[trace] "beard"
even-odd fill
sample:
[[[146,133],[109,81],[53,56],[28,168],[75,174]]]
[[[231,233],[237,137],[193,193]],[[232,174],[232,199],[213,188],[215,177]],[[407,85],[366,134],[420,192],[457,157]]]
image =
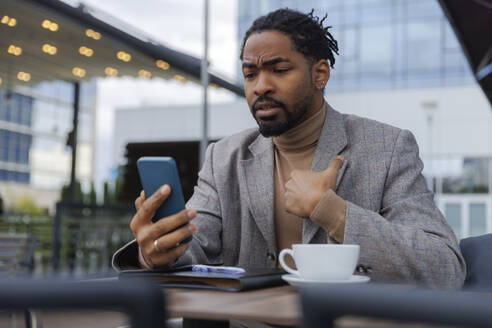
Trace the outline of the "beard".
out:
[[[309,93],[292,105],[292,110],[289,110],[286,104],[267,95],[258,97],[251,106],[253,116],[259,127],[259,132],[265,137],[271,137],[278,136],[291,129],[303,121],[308,110],[313,106],[314,98],[314,93]],[[255,105],[259,102],[270,102],[276,104],[283,112],[286,120],[278,120],[277,115],[266,119],[258,119],[256,116],[257,109]]]

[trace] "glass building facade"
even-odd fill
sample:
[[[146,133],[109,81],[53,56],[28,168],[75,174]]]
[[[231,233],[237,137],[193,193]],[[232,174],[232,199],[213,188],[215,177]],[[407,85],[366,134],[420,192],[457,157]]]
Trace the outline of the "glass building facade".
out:
[[[29,153],[32,143],[32,135],[30,132],[32,124],[32,110],[33,98],[17,94],[8,93],[0,89],[0,181],[12,181],[22,183],[29,183],[30,179],[29,160]]]
[[[457,86],[470,86],[476,83],[460,45],[437,0],[239,0],[238,13],[238,43],[241,48],[244,35],[254,20],[260,16],[279,8],[291,8],[307,13],[314,9],[314,14],[321,18],[327,15],[326,24],[333,27],[329,30],[338,42],[339,50],[335,65],[325,91],[331,95],[364,92],[374,92],[380,94],[388,94],[396,90],[423,88],[443,88]],[[432,156],[428,153],[423,155],[426,171],[424,173],[431,189],[436,193],[436,202],[456,234],[460,238],[492,232],[492,158],[488,156],[459,155],[449,156]],[[241,68],[238,64],[238,79],[242,80]],[[414,108],[416,116],[422,108]],[[474,99],[470,99],[469,103],[474,103]]]
[[[459,44],[441,8],[436,0],[240,0],[238,10],[238,38],[240,47],[244,34],[254,19],[275,9],[288,7],[303,12],[309,12],[313,9],[316,16],[323,17],[327,14],[327,24],[332,26],[330,31],[339,44],[339,55],[337,59],[326,92],[350,92],[421,87],[434,87],[471,84],[474,80]],[[239,78],[243,75],[238,67]]]
[[[55,189],[67,184],[70,177],[71,150],[67,145],[68,134],[73,129],[73,100],[74,84],[62,81],[44,82],[26,91],[31,93],[33,97],[33,132],[34,136],[32,154],[37,159],[32,178],[32,184],[37,187]],[[93,171],[93,156],[94,112],[96,97],[96,81],[80,83],[80,103],[77,142],[77,178],[87,189],[92,179]]]
[[[73,126],[73,97],[74,87],[72,83],[62,81],[44,82],[34,85],[9,87],[9,81],[4,78],[0,87],[0,183],[8,186],[23,185],[27,188],[53,191],[53,201],[64,185],[68,183],[70,178],[71,148],[67,147],[67,137]],[[94,112],[96,96],[96,80],[80,84],[80,99],[78,139],[77,178],[85,188],[89,188],[93,176],[94,122]],[[11,198],[15,202],[16,196],[4,194],[0,196]]]

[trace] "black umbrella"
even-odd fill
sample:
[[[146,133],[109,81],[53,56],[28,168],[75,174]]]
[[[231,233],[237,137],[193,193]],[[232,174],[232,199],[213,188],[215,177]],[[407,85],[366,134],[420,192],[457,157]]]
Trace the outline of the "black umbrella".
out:
[[[492,0],[438,0],[441,6],[456,34],[471,67],[477,81],[492,105]]]

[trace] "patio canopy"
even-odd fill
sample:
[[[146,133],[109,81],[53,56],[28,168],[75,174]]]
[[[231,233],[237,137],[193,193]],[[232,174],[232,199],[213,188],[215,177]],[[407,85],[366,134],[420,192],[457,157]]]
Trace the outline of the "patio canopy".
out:
[[[470,0],[466,1],[460,0],[439,0],[440,3],[446,15],[454,30],[477,80],[492,105],[492,0]]]
[[[98,77],[117,76],[129,76],[145,78],[153,78],[174,79],[181,82],[192,81],[200,84],[200,59],[171,49],[150,39],[142,33],[106,14],[85,6],[74,7],[58,0],[2,0],[0,4],[0,83],[9,88],[19,84],[34,84],[42,81],[59,80],[78,82]],[[243,87],[211,73],[209,79],[211,86],[222,87],[243,97]]]

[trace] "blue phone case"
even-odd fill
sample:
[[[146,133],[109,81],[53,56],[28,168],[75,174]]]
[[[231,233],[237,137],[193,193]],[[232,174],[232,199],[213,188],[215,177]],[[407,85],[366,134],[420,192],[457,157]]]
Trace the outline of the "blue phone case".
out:
[[[144,189],[146,198],[148,198],[156,192],[162,185],[167,184],[171,187],[171,194],[157,210],[151,221],[155,222],[160,219],[177,213],[186,208],[176,164],[172,157],[142,157],[137,160],[137,166],[143,188]],[[192,236],[190,236],[181,242],[189,242],[192,240]]]

